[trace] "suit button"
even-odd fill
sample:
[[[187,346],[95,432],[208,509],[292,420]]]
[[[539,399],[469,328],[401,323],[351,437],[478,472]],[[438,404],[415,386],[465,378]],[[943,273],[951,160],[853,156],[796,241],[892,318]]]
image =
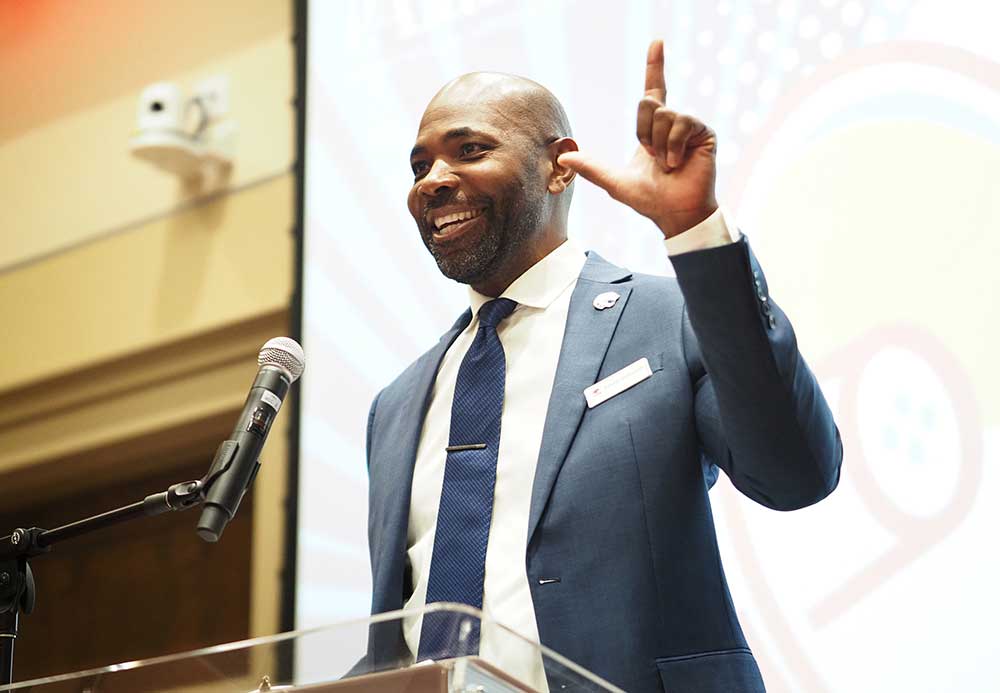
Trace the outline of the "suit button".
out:
[[[769,313],[768,318],[768,323],[770,328],[773,329],[776,327],[776,319],[774,315]]]

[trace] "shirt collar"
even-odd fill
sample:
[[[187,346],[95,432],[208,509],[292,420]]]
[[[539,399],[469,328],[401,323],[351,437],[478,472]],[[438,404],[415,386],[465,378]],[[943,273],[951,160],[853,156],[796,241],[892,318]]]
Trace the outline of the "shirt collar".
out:
[[[544,310],[555,301],[562,292],[577,279],[586,261],[586,256],[582,249],[571,240],[567,240],[523,273],[502,293],[502,297],[508,298],[522,305]],[[493,298],[481,294],[469,287],[470,304],[473,316],[477,316],[480,308]]]

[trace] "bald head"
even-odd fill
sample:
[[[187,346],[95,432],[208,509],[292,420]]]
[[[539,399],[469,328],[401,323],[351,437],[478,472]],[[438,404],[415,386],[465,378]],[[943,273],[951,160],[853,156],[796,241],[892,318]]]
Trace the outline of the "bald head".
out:
[[[437,108],[476,104],[492,106],[501,116],[508,120],[510,126],[528,135],[536,144],[545,145],[557,139],[572,136],[569,120],[560,102],[547,88],[529,79],[511,74],[491,72],[473,72],[455,78],[439,90],[425,109],[424,120]]]

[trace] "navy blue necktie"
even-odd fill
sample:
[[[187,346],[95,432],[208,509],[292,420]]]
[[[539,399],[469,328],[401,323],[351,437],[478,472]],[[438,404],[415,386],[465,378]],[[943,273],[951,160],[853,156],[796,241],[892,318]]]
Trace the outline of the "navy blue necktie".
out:
[[[503,348],[495,328],[518,305],[510,299],[497,298],[480,307],[478,331],[459,368],[452,407],[448,450],[429,575],[426,602],[458,602],[482,609],[485,560],[493,507],[502,408],[504,398],[506,362]],[[417,659],[439,659],[478,653],[479,627],[477,622],[464,636],[461,651],[454,651],[461,619],[451,614],[434,613],[424,615]]]

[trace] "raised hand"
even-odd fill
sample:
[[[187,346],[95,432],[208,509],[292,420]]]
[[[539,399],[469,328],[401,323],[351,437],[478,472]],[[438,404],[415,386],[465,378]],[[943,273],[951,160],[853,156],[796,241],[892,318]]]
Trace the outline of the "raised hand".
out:
[[[557,161],[605,190],[612,197],[654,221],[667,239],[692,227],[712,214],[718,207],[715,197],[715,173],[716,135],[710,128],[694,117],[669,110],[666,106],[663,42],[656,39],[648,48],[645,82],[645,95],[639,103],[636,125],[639,146],[625,169],[615,170],[606,167],[582,152],[574,151],[561,154]]]

